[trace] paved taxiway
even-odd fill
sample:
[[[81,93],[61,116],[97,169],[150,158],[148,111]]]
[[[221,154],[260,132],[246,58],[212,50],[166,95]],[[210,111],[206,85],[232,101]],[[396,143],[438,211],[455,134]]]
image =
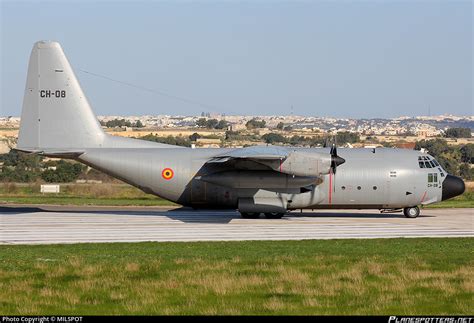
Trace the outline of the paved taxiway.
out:
[[[254,219],[242,219],[236,211],[196,211],[184,208],[142,208],[94,207],[14,206],[0,205],[0,244],[42,244],[65,243],[102,242],[176,241],[285,240],[318,239],[421,237],[474,237],[474,209],[425,209],[421,211],[421,216],[415,219],[407,219],[401,213],[381,214],[377,211],[357,211],[353,210],[339,211],[321,210],[317,211],[293,212],[280,220]]]

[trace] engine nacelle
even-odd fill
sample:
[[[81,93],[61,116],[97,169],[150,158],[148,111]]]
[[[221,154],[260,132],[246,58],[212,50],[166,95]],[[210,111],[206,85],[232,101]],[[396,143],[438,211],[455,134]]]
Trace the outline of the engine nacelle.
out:
[[[318,177],[322,175],[329,174],[331,167],[331,155],[313,152],[293,151],[288,156],[286,159],[279,161],[272,160],[272,161],[259,162],[270,167],[274,170],[283,173],[296,176],[301,176]]]

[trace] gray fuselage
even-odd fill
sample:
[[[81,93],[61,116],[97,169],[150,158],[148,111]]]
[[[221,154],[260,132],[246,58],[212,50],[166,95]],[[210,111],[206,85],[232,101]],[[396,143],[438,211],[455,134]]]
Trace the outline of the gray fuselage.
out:
[[[204,181],[202,177],[211,174],[217,174],[226,171],[218,168],[209,168],[206,163],[211,157],[222,153],[226,149],[154,148],[101,148],[88,150],[77,159],[91,167],[96,168],[148,192],[182,205],[207,208],[238,208],[239,200],[250,199],[267,201],[269,205],[278,205],[288,209],[311,208],[372,208],[383,209],[400,208],[442,201],[442,183],[447,174],[441,167],[419,168],[418,156],[430,156],[414,150],[378,148],[374,149],[339,149],[339,155],[347,161],[337,168],[337,174],[325,174],[315,180],[311,189],[303,191],[298,187],[284,182],[276,188],[266,189],[264,181],[281,174],[262,166],[260,170],[255,169],[255,164],[251,167],[239,166],[233,174],[236,185],[223,186]],[[329,153],[329,148],[293,148],[310,153]],[[254,185],[239,187],[239,179],[254,176]],[[162,172],[166,169],[172,169],[172,177],[168,179]],[[290,178],[285,181],[291,181],[294,176],[284,175]],[[436,182],[433,181],[434,176],[428,174],[436,174]]]

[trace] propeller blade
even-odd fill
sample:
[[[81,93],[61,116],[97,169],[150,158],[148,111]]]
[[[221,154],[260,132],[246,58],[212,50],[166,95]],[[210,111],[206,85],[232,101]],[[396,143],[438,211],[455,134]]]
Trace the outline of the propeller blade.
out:
[[[330,151],[331,161],[330,171],[334,176],[332,183],[333,181],[333,190],[335,193],[335,189],[336,185],[335,185],[337,165],[338,166],[344,163],[345,163],[345,159],[337,155],[337,137],[335,134],[334,138],[334,142],[332,146]]]
[[[337,166],[341,165],[341,164],[345,163],[345,159],[337,155],[337,146],[335,145],[333,145],[330,152],[331,158],[331,167],[330,165],[333,174],[335,175],[336,173]]]

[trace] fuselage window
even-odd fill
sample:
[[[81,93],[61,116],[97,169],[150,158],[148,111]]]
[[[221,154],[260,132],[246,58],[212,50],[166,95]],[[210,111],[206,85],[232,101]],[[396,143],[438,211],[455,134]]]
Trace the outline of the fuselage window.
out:
[[[423,161],[419,161],[419,167],[421,168],[425,168],[424,163]]]
[[[431,166],[434,168],[436,167],[436,166],[433,161],[430,161]]]
[[[445,176],[442,170],[440,169],[442,168],[438,168],[438,169],[442,178],[443,177]]]
[[[440,166],[438,162],[437,161],[433,159],[432,161],[436,166]]]
[[[344,189],[347,187],[343,186],[341,188],[342,190],[346,190]]]
[[[373,186],[373,190],[377,190],[377,186]]]
[[[431,166],[429,162],[427,161],[425,161],[425,167],[427,168],[431,168]]]
[[[360,190],[361,190],[361,186],[358,186],[357,189]]]
[[[429,173],[428,176],[428,187],[438,187],[438,178],[437,173]]]

